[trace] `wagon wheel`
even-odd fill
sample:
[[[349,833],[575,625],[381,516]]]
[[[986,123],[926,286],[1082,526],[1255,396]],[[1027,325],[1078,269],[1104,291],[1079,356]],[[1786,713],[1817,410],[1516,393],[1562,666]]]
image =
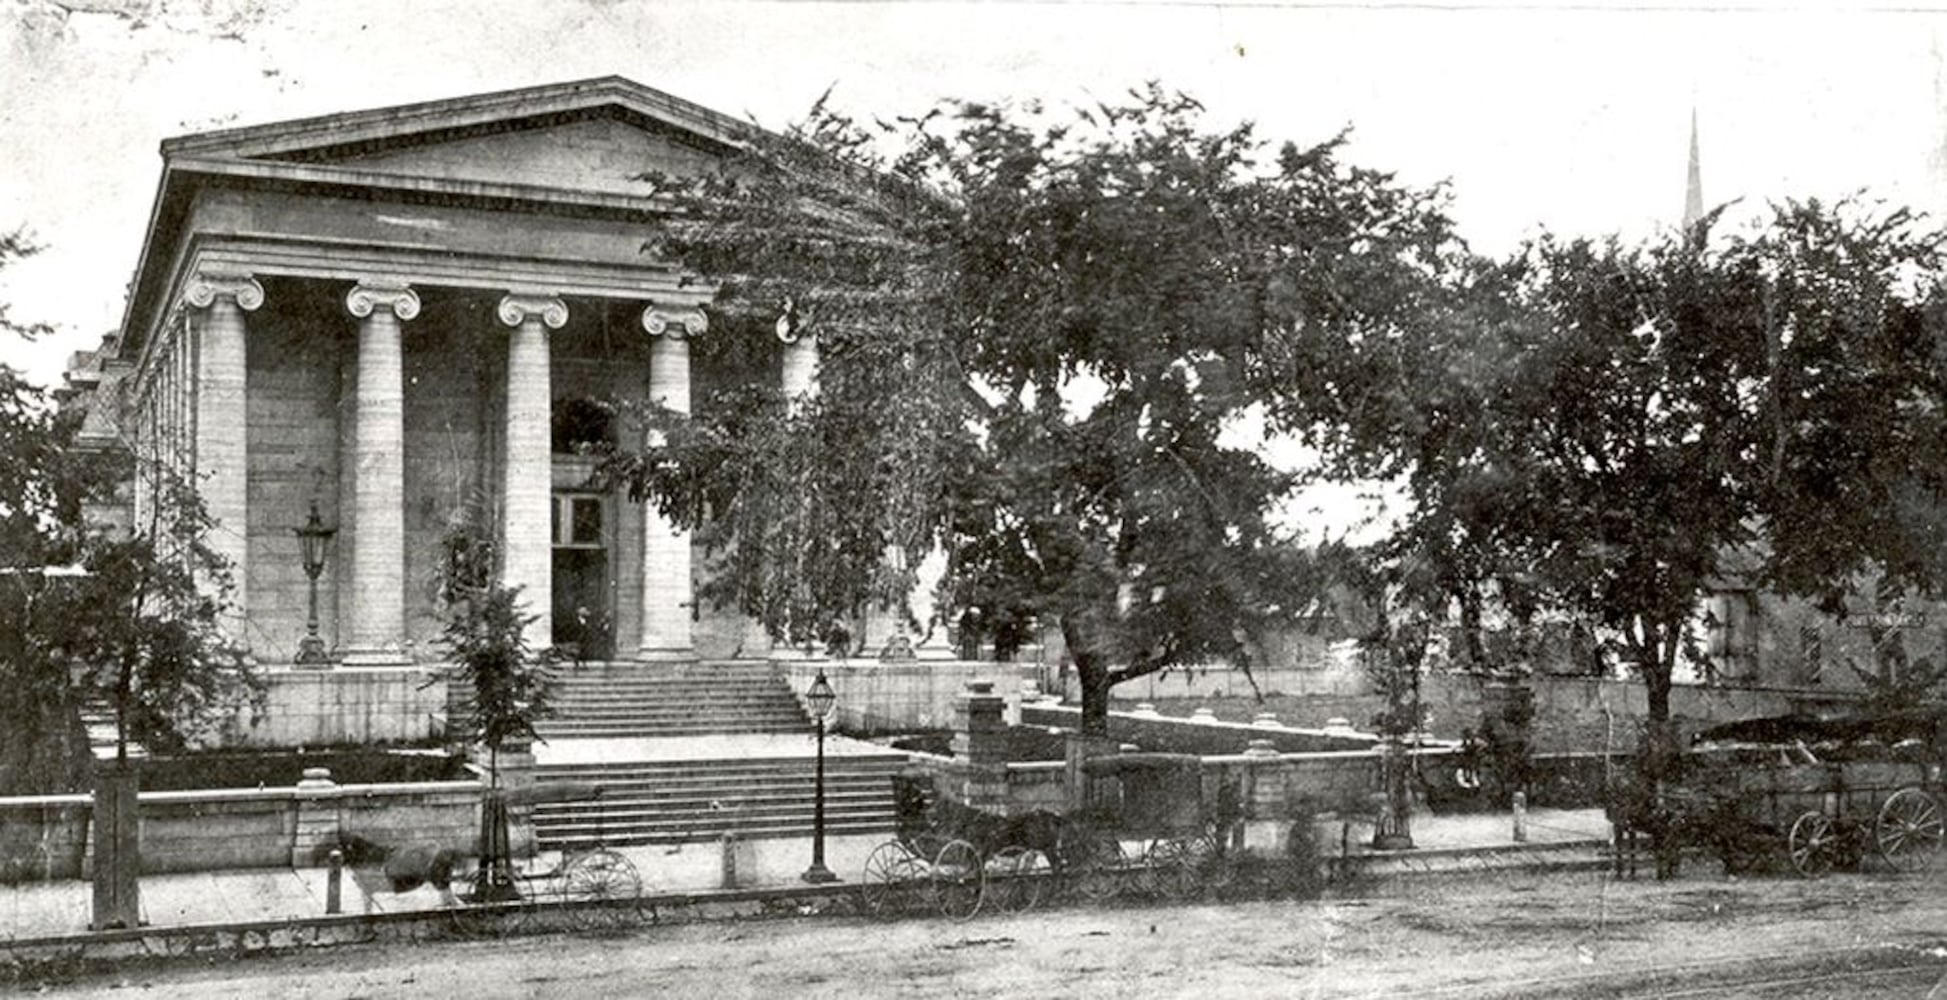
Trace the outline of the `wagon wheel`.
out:
[[[898,915],[911,907],[918,883],[925,873],[923,867],[902,842],[889,841],[879,845],[868,855],[861,879],[861,903],[865,912],[873,917],[886,918]]]
[[[978,851],[966,840],[952,840],[941,849],[931,868],[931,884],[935,900],[943,914],[957,921],[964,921],[972,918],[980,908],[985,883],[983,862]]]
[[[525,925],[533,909],[532,895],[524,880],[509,867],[497,870],[475,870],[455,877],[453,888],[455,905],[450,911],[450,918],[455,931],[466,937],[494,937],[518,933]]]
[[[607,850],[595,850],[575,856],[564,864],[557,874],[559,891],[573,925],[583,930],[612,930],[628,926],[635,921],[642,888],[640,876],[632,862],[619,853]]]
[[[1021,913],[1032,909],[1039,904],[1051,876],[1050,862],[1041,851],[1020,845],[1011,845],[1000,852],[989,863],[990,881],[988,887],[993,899],[993,905],[1004,913]]]
[[[1075,889],[1086,901],[1101,902],[1112,898],[1119,892],[1121,869],[1126,865],[1121,842],[1110,833],[1091,827],[1076,826],[1064,829],[1058,848],[1064,877],[1071,879]]]
[[[1173,839],[1158,839],[1151,842],[1144,853],[1143,864],[1139,878],[1142,889],[1147,893],[1172,900],[1180,900],[1196,893],[1200,884],[1193,854],[1188,841]]]
[[[1908,787],[1895,792],[1883,803],[1874,826],[1874,842],[1880,854],[1895,870],[1912,871],[1927,866],[1938,852],[1943,838],[1943,821],[1939,805],[1931,795],[1917,788]]]
[[[1189,844],[1192,860],[1204,887],[1221,892],[1235,882],[1236,870],[1226,841],[1228,832],[1223,824],[1214,821],[1207,825],[1203,833]]]
[[[1806,878],[1817,878],[1829,872],[1834,864],[1838,846],[1832,819],[1819,811],[1807,811],[1798,816],[1789,831],[1787,842],[1791,863],[1797,872]]]

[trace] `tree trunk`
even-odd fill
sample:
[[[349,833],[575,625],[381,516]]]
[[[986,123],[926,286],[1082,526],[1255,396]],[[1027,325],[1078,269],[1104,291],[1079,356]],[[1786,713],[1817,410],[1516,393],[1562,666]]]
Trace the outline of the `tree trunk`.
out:
[[[1110,691],[1113,685],[1112,670],[1089,646],[1076,615],[1063,615],[1060,627],[1069,658],[1073,662],[1078,685],[1081,690],[1081,732],[1089,737],[1106,738],[1109,734],[1107,715]]]
[[[1107,716],[1112,681],[1110,670],[1091,654],[1071,651],[1076,667],[1077,677],[1082,693],[1081,718],[1081,731],[1085,736],[1106,738],[1110,735]]]

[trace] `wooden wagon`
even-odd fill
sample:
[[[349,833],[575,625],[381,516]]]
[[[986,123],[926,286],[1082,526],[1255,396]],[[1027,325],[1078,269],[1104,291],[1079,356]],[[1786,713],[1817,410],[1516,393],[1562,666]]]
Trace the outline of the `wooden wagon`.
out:
[[[1666,831],[1681,843],[1712,845],[1732,868],[1747,864],[1756,855],[1782,847],[1793,869],[1809,878],[1874,857],[1897,872],[1925,868],[1938,855],[1943,839],[1939,715],[1915,712],[1831,720],[1790,717],[1736,723],[1701,733],[1695,746],[1678,760],[1675,773],[1656,796]]]

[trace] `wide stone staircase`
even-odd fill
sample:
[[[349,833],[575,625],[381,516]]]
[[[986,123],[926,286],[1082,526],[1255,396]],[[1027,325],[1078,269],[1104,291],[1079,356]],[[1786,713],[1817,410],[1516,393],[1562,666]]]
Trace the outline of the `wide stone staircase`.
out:
[[[729,832],[745,837],[808,837],[812,834],[815,784],[813,759],[774,758],[770,759],[668,761],[542,767],[540,780],[591,782],[605,790],[600,800],[537,805],[533,819],[541,848],[564,850],[595,845],[669,844],[713,840]],[[828,835],[886,832],[895,828],[890,778],[906,764],[903,754],[829,756],[826,763],[826,828]]]
[[[542,849],[679,843],[714,839],[731,832],[746,837],[810,837],[815,797],[815,728],[796,697],[771,663],[746,661],[719,661],[685,665],[597,664],[561,668],[553,687],[554,715],[536,727],[550,747],[537,748],[536,781],[600,788],[600,798],[536,804],[532,818]],[[859,753],[853,744],[826,756],[826,830],[829,835],[885,832],[895,827],[891,779],[908,761],[898,752]],[[586,740],[613,741],[597,755],[564,752]],[[547,763],[552,748],[575,762]]]
[[[536,731],[544,739],[662,737],[733,733],[814,733],[813,726],[793,692],[767,662],[722,661],[667,666],[620,663],[559,667],[550,691],[554,715],[537,723]]]

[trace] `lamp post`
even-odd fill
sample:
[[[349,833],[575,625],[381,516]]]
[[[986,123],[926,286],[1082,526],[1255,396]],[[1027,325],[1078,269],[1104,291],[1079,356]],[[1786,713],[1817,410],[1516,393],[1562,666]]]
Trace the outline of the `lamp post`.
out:
[[[320,518],[317,503],[312,501],[306,525],[293,530],[300,540],[303,569],[308,579],[309,594],[308,601],[307,632],[300,642],[294,663],[304,665],[322,665],[328,663],[323,642],[319,634],[318,605],[318,579],[324,567],[328,542],[335,534],[335,529],[326,527]]]
[[[828,721],[836,702],[836,695],[821,669],[804,697],[817,726],[817,745],[813,853],[811,865],[801,876],[806,883],[821,884],[834,882],[839,879],[826,865],[824,859],[825,826],[824,809],[824,741]]]

